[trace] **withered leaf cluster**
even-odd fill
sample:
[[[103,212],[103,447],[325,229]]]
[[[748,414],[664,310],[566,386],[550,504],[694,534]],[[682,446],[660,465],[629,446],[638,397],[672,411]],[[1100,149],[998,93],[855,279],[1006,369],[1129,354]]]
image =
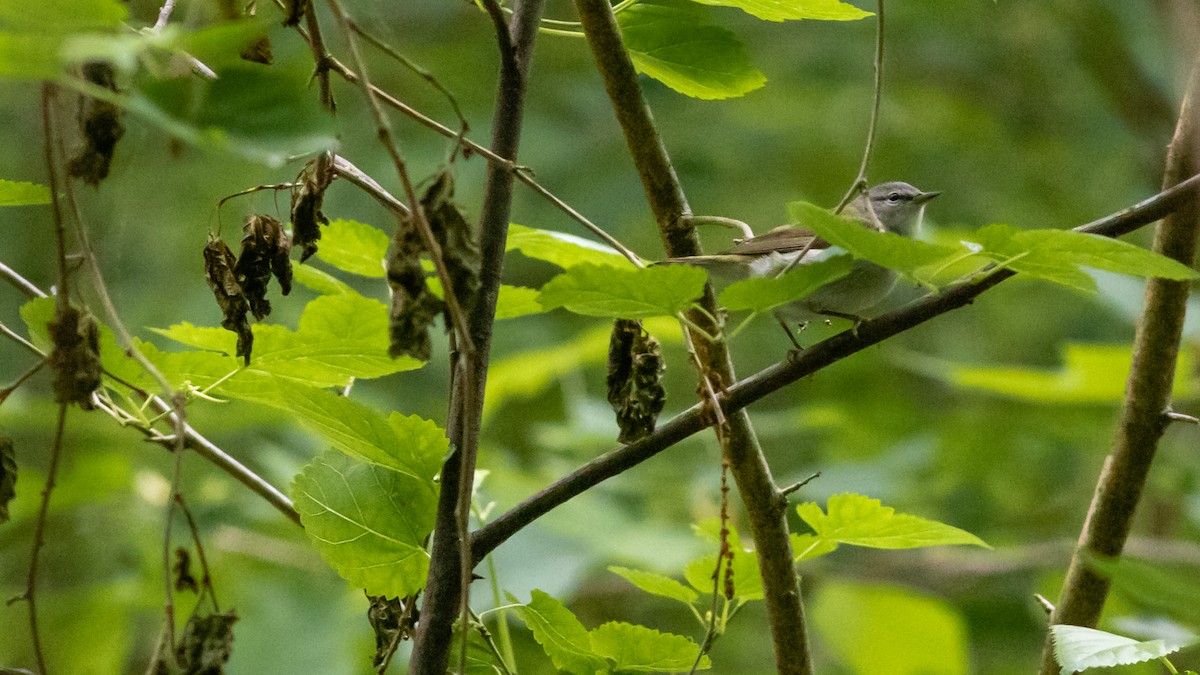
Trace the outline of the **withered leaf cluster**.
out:
[[[84,145],[75,157],[68,162],[68,173],[94,186],[107,177],[116,145],[125,132],[121,119],[121,110],[117,105],[84,95],[80,98],[79,123],[84,139]],[[83,63],[81,75],[86,81],[113,92],[117,92],[116,75],[112,64],[106,61],[93,60]]]
[[[244,363],[248,365],[252,348],[253,336],[247,317],[249,303],[235,272],[237,260],[232,251],[223,241],[211,236],[204,250],[206,281],[212,290],[223,315],[222,327],[238,334],[236,356],[244,356]]]
[[[614,323],[609,345],[607,378],[608,400],[615,411],[620,431],[618,440],[623,443],[630,443],[651,434],[655,428],[657,417],[665,405],[665,391],[662,385],[662,374],[665,368],[658,341],[644,330],[640,320],[617,319]]]
[[[404,354],[423,360],[429,359],[431,348],[429,329],[437,315],[447,311],[446,303],[431,292],[426,283],[426,274],[420,262],[420,254],[427,252],[414,215],[400,220],[389,247],[386,269],[392,296],[389,354],[394,358]],[[449,276],[450,287],[443,291],[452,294],[464,311],[470,311],[480,286],[479,273],[480,255],[474,232],[453,201],[454,185],[452,175],[442,171],[419,198],[434,237],[438,244]],[[451,323],[447,315],[447,326]]]
[[[176,591],[181,591],[188,590],[194,593],[199,593],[199,584],[191,572],[191,562],[190,555],[187,549],[182,547],[178,547],[175,552],[175,563],[172,568],[174,576],[174,587]]]
[[[0,435],[0,524],[9,520],[9,503],[15,496],[15,486],[17,479],[18,467],[16,462],[14,445],[11,439]]]
[[[415,598],[402,599],[367,595],[370,605],[368,612],[368,620],[375,634],[376,648],[372,665],[377,668],[384,664],[395,650],[401,641],[411,638],[415,631]]]
[[[223,314],[222,326],[238,335],[236,355],[244,357],[244,361],[248,366],[254,338],[247,317],[249,311],[260,321],[271,313],[271,304],[266,298],[269,282],[272,276],[278,280],[282,295],[288,295],[292,287],[292,269],[289,255],[291,245],[281,223],[276,219],[266,215],[251,215],[245,220],[239,258],[223,241],[211,235],[204,251],[206,279]]]
[[[293,27],[298,25],[308,8],[309,0],[284,0],[284,9],[285,17],[282,25],[288,27]]]
[[[53,388],[56,401],[60,403],[77,403],[85,410],[92,410],[91,395],[101,384],[102,368],[99,351],[99,327],[92,315],[67,305],[47,326],[53,346],[49,361],[53,374]]]
[[[208,615],[193,615],[187,623],[176,650],[176,660],[182,672],[188,675],[221,675],[225,664],[232,653],[233,632],[231,627],[239,619],[234,612],[218,613]]]
[[[302,248],[300,262],[303,263],[317,251],[316,242],[321,238],[320,225],[328,225],[329,221],[322,211],[324,194],[332,181],[332,173],[326,169],[322,169],[323,163],[318,159],[309,163],[301,174],[299,187],[293,192],[291,205],[292,237],[293,244]]]
[[[270,65],[273,61],[271,42],[268,35],[264,34],[253,39],[240,51],[239,56],[244,60],[266,65]],[[237,20],[254,16],[256,8],[252,5],[247,7],[241,0],[218,0],[217,4],[221,16],[228,20]]]

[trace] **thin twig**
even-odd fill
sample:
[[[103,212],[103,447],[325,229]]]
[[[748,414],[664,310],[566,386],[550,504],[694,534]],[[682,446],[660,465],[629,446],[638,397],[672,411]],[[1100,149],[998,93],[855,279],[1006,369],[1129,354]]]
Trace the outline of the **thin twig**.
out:
[[[851,186],[834,211],[835,214],[840,214],[845,207],[860,193],[865,189],[867,181],[867,173],[875,141],[881,103],[883,80],[884,20],[884,0],[877,0],[877,27],[874,62],[873,98],[872,111],[863,156],[858,173]]]
[[[341,155],[333,155],[333,171],[335,175],[342,178],[355,185],[377,200],[386,208],[399,216],[408,217],[411,213],[409,207],[395,197],[381,186],[371,177]]]
[[[176,0],[165,0],[160,10],[155,24],[152,29],[153,31],[158,32],[165,28],[174,9]]]
[[[31,299],[46,297],[46,294],[19,274],[2,262],[0,262],[0,277]]]
[[[43,358],[47,358],[47,354],[20,335],[1,322],[0,323],[0,333],[2,333],[28,350],[32,353]]]
[[[212,584],[212,578],[198,528],[191,512],[181,494],[176,494],[175,499],[188,524],[199,559],[202,573],[202,584],[206,590],[216,613],[220,613],[219,603],[215,593],[215,589]]]

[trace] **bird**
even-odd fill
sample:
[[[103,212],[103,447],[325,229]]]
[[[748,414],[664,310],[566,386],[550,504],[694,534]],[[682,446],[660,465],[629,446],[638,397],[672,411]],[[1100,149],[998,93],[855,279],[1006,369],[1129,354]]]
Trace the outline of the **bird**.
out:
[[[778,276],[796,265],[810,264],[845,252],[816,235],[811,229],[798,225],[783,225],[761,235],[741,240],[727,250],[714,254],[672,258],[662,261],[667,264],[686,264],[701,267],[721,281],[730,282],[752,277]],[[812,320],[824,317],[838,317],[853,321],[855,331],[863,319],[859,313],[878,304],[890,293],[897,280],[896,272],[863,259],[855,259],[848,274],[819,288],[803,298],[777,308],[773,313],[797,349],[801,348],[789,326],[789,322],[803,325]],[[919,230],[926,203],[942,193],[923,191],[906,182],[892,181],[876,185],[862,192],[843,209],[841,215],[859,221],[864,227],[911,237]]]

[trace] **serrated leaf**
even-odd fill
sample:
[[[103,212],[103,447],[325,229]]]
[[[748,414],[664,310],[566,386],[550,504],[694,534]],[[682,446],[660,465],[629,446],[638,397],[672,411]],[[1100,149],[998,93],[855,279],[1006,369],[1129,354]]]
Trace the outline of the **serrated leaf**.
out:
[[[948,378],[955,386],[980,390],[1041,403],[1076,404],[1117,403],[1124,399],[1128,374],[1132,363],[1132,348],[1128,345],[1067,344],[1063,351],[1063,367],[1054,370],[1023,367],[981,367],[950,364],[948,368]],[[1196,355],[1186,350],[1179,353],[1176,365],[1176,376],[1173,382],[1173,396],[1179,400],[1195,397],[1195,381],[1192,377],[1196,367]]]
[[[543,287],[540,297],[541,305],[548,310],[563,307],[575,313],[591,316],[631,319],[673,315],[687,309],[702,293],[707,277],[703,270],[685,265],[622,269],[582,263],[553,278]]]
[[[983,247],[982,253],[1018,272],[1088,290],[1095,290],[1094,281],[1089,277],[1087,282],[1067,271],[1068,277],[1078,283],[1064,282],[1058,275],[1064,270],[1073,270],[1080,275],[1084,273],[1078,267],[1082,266],[1135,276],[1188,280],[1200,277],[1194,270],[1176,261],[1124,241],[1093,234],[1063,230],[1019,230],[1008,225],[995,224],[983,227],[972,238]]]
[[[622,577],[641,590],[651,594],[676,600],[689,604],[695,601],[699,596],[697,592],[677,581],[668,577],[655,573],[618,566],[609,566],[608,570]]]
[[[293,281],[321,294],[332,295],[354,292],[350,286],[326,272],[309,265],[294,265],[293,270]]]
[[[935,267],[940,263],[962,255],[966,249],[933,244],[906,237],[890,232],[880,232],[864,226],[858,221],[834,215],[830,211],[806,202],[790,202],[788,206],[789,216],[797,223],[811,229],[828,242],[849,252],[856,257],[865,259],[923,282],[929,281],[918,276],[917,272],[923,268]]]
[[[799,515],[815,532],[818,537],[829,541],[873,548],[902,549],[944,545],[968,544],[990,548],[987,544],[973,534],[946,524],[906,514],[896,513],[893,508],[883,506],[879,500],[860,495],[847,493],[831,496],[827,504],[827,512],[822,512],[820,506],[814,503],[801,504],[796,508]]]
[[[496,307],[495,320],[516,318],[533,314],[542,313],[544,309],[539,301],[540,291],[532,288],[502,284],[499,289]]]
[[[49,204],[51,200],[49,190],[46,186],[29,182],[12,181],[0,179],[0,206],[17,206]]]
[[[802,20],[802,19],[840,21],[857,20],[874,15],[840,0],[693,0],[702,4],[733,7],[739,8],[758,18],[771,21]]]
[[[589,633],[572,612],[556,599],[543,591],[535,589],[531,593],[531,602],[515,607],[516,613],[531,631],[535,640],[540,644],[557,669],[580,675],[592,675],[609,667],[609,662],[593,652]],[[517,602],[516,598],[509,594],[509,602]]]
[[[1087,669],[1141,663],[1157,659],[1177,651],[1187,644],[1171,640],[1158,640],[1140,641],[1091,628],[1059,624],[1050,627],[1054,640],[1054,653],[1065,674],[1083,671]]]
[[[374,464],[360,462],[341,452],[326,451],[305,466],[293,483],[292,495],[306,532],[326,560],[343,578],[372,595],[403,597],[415,593],[423,587],[428,569],[429,557],[422,544],[433,528],[438,489],[430,477],[421,479]]]
[[[575,235],[554,231],[533,228],[511,223],[506,243],[506,251],[516,251],[528,257],[545,261],[566,269],[585,263],[623,268],[627,267],[629,263],[624,257],[609,247]]]
[[[642,626],[616,621],[603,624],[589,633],[592,651],[614,661],[613,670],[617,672],[680,672],[690,670],[699,653],[699,646],[687,637],[658,631]],[[697,668],[706,669],[712,667],[708,656],[703,656]]]
[[[756,553],[742,547],[739,534],[734,526],[728,525],[727,541],[733,553],[733,559],[729,566],[732,570],[733,596],[740,603],[763,599],[764,595],[760,570]],[[711,554],[692,561],[685,566],[684,575],[689,584],[703,595],[711,596],[714,586],[713,574],[717,564],[717,554]],[[696,527],[697,533],[714,542],[719,541],[720,520],[711,518]],[[717,587],[719,593],[725,593],[726,562],[723,562]]]
[[[369,406],[325,390],[306,387],[289,387],[281,392],[284,405],[302,424],[320,435],[336,448],[364,462],[372,463],[410,475],[415,479],[428,480],[436,474],[450,446],[444,432],[434,422],[415,416],[404,416],[396,412],[388,417]]]
[[[827,579],[817,590],[811,602],[811,625],[832,654],[847,666],[846,671],[856,673],[893,673],[953,675],[967,675],[969,668],[966,622],[960,612],[943,600],[902,588],[876,584],[857,584]]]
[[[686,3],[659,1],[640,3],[629,7],[617,16],[623,38],[636,70],[662,82],[678,92],[698,99],[723,99],[743,95],[764,85],[767,79],[752,64],[743,46],[732,33],[722,28],[704,23],[704,14],[699,7]]]
[[[376,227],[351,220],[336,219],[331,221],[323,228],[320,247],[315,257],[340,270],[362,276],[381,279],[385,277],[384,260],[389,242],[389,236]]]
[[[735,282],[726,287],[719,296],[721,304],[732,311],[749,310],[757,312],[766,312],[809,295],[822,286],[845,276],[851,271],[853,263],[851,256],[842,255],[810,264],[799,265],[780,277],[754,277]]]

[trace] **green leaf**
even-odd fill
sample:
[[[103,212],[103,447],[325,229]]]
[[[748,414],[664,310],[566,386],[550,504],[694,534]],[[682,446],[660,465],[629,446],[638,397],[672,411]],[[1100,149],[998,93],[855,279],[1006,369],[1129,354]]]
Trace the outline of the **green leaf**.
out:
[[[798,563],[822,556],[836,550],[838,542],[808,533],[799,534],[793,533],[790,538],[794,562]]]
[[[815,503],[800,504],[797,508],[799,515],[815,532],[817,536],[828,541],[881,549],[902,549],[946,545],[967,544],[990,548],[985,542],[968,532],[945,524],[911,515],[896,513],[893,508],[882,506],[879,500],[855,494],[841,494],[829,497],[826,513]]]
[[[636,70],[662,82],[678,92],[698,99],[723,99],[743,95],[764,85],[767,79],[752,64],[743,46],[730,31],[704,23],[704,11],[690,3],[646,1],[629,7],[618,15],[621,33]]]
[[[342,453],[327,450],[305,466],[292,485],[292,495],[306,532],[324,558],[343,578],[372,595],[402,597],[415,593],[423,587],[428,569],[429,557],[422,545],[434,525],[437,488],[430,478],[421,479],[374,464],[362,463]]]
[[[316,255],[322,261],[336,268],[346,272],[372,278],[385,278],[384,260],[389,242],[389,237],[378,228],[352,220],[335,219],[322,229],[321,243]]]
[[[0,3],[0,28],[11,31],[20,31],[32,33],[61,34],[117,27],[128,18],[128,10],[119,0],[40,0],[32,3],[10,2]]]
[[[528,257],[545,261],[566,269],[585,263],[623,268],[627,267],[629,263],[624,257],[609,247],[578,236],[560,232],[532,228],[512,223],[506,241],[506,251],[517,251]]]
[[[1054,640],[1054,650],[1056,659],[1067,675],[1087,669],[1141,663],[1157,659],[1179,650],[1188,643],[1165,639],[1140,641],[1095,629],[1069,625],[1054,625],[1050,627]]]
[[[702,294],[707,277],[702,269],[685,265],[622,269],[582,263],[555,277],[543,287],[540,298],[543,307],[548,310],[563,307],[575,313],[591,316],[634,319],[656,316],[669,316],[685,310]]]
[[[780,277],[754,277],[735,282],[726,287],[719,296],[721,304],[731,310],[751,310],[757,312],[766,312],[785,304],[801,299],[826,284],[846,276],[851,270],[853,263],[851,256],[841,255],[811,264],[799,265]]]
[[[949,365],[948,379],[957,386],[991,392],[1011,397],[1044,403],[1080,404],[1117,403],[1124,399],[1126,384],[1132,361],[1132,348],[1128,345],[1106,345],[1068,344],[1064,349],[1064,366],[1056,370],[1021,367],[977,367],[957,365]],[[1195,396],[1195,381],[1192,376],[1196,367],[1195,355],[1187,350],[1179,352],[1172,394],[1179,400]]]
[[[502,284],[499,289],[496,307],[495,320],[516,318],[533,314],[542,313],[544,309],[539,301],[540,291],[532,288]]]
[[[959,611],[941,600],[905,589],[880,585],[855,584],[830,580],[819,586],[811,605],[812,624],[824,643],[837,658],[850,666],[849,672],[939,675],[967,675],[969,666],[965,622]]]
[[[302,285],[321,294],[334,295],[353,292],[350,286],[326,272],[310,265],[302,264],[293,266],[293,280]]]
[[[543,648],[556,668],[580,675],[591,675],[609,669],[609,663],[592,650],[590,637],[587,630],[571,612],[556,599],[543,591],[535,589],[531,593],[531,601],[527,604],[516,606],[515,612],[532,632],[534,638]],[[517,602],[516,598],[509,594],[509,602]]]
[[[641,590],[651,594],[676,600],[689,604],[695,601],[699,596],[697,592],[677,581],[665,576],[650,572],[617,566],[609,566],[608,570],[622,577]]]
[[[1065,282],[1055,274],[1064,269],[1071,270],[1082,266],[1135,276],[1187,280],[1200,278],[1199,274],[1187,266],[1164,256],[1123,241],[1098,235],[1064,230],[1018,230],[1010,226],[997,224],[983,227],[972,238],[983,247],[982,253],[1016,271],[1080,288],[1084,285]],[[1090,279],[1084,290],[1094,290],[1095,284]]]
[[[880,232],[864,226],[861,222],[834,215],[830,211],[806,202],[793,202],[788,204],[789,216],[797,223],[811,229],[828,242],[849,252],[856,257],[866,259],[879,265],[902,273],[919,281],[928,283],[929,279],[919,276],[918,271],[963,255],[965,249],[928,243],[889,232]]]
[[[374,408],[326,390],[306,387],[288,387],[281,392],[282,400],[286,407],[302,424],[320,435],[336,448],[361,461],[379,465],[421,480],[432,480],[449,449],[449,442],[444,433],[434,422],[415,416],[404,416],[396,412],[386,418]]]
[[[839,21],[859,20],[874,14],[839,0],[693,0],[702,4],[733,7],[739,8],[758,18],[770,21],[780,21],[805,19]]]
[[[60,39],[33,34],[13,34],[0,32],[0,78],[13,79],[55,79],[60,73],[60,63],[59,50],[61,43]],[[17,8],[22,3],[10,2],[5,4]]]
[[[729,524],[727,541],[733,554],[733,559],[731,565],[734,590],[734,598],[740,603],[763,599],[764,595],[760,570],[756,553],[742,547],[737,529]],[[692,561],[684,568],[684,575],[689,584],[703,595],[711,596],[714,586],[713,574],[717,564],[717,554],[711,554]],[[719,541],[720,520],[710,518],[696,527],[697,533],[715,543]],[[717,587],[719,592],[724,592],[726,572],[726,563],[722,563],[720,582]]]
[[[49,189],[45,186],[29,182],[22,182],[0,179],[0,206],[18,206],[47,204],[51,202]]]
[[[692,640],[684,636],[661,632],[643,626],[614,621],[602,625],[590,632],[591,647],[594,652],[615,661],[614,672],[681,672],[690,670],[699,653],[699,646]],[[698,668],[705,669],[712,667],[709,658],[705,655],[700,661]]]

